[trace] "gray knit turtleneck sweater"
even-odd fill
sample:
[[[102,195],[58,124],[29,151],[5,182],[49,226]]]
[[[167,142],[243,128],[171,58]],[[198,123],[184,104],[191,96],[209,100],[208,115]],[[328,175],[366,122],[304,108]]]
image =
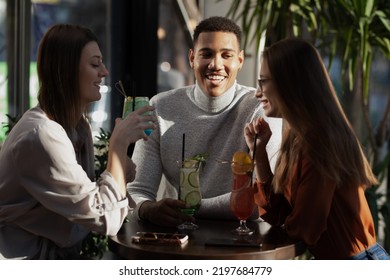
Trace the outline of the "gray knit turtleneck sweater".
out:
[[[208,154],[207,162],[200,174],[200,183],[202,194],[202,202],[196,217],[211,218],[234,218],[229,205],[232,177],[230,165],[218,163],[215,159],[223,159],[230,160],[235,151],[248,151],[243,134],[243,127],[256,116],[261,116],[262,112],[255,96],[255,89],[236,84],[220,97],[210,97],[203,93],[197,85],[176,89],[158,94],[151,99],[151,104],[155,106],[158,119],[158,129],[154,131],[147,141],[140,140],[136,144],[132,158],[137,167],[136,179],[128,185],[128,191],[138,206],[130,213],[130,218],[138,219],[138,209],[141,203],[146,200],[154,201],[160,198],[157,194],[161,182],[165,182],[161,186],[165,191],[164,197],[168,196],[176,198],[179,184],[179,167],[177,162],[182,159],[182,137],[185,132],[185,158],[199,154]],[[280,127],[273,129],[272,119],[270,123],[273,134],[268,147],[271,163],[275,161],[272,155],[276,154],[280,141]],[[166,180],[161,181],[162,175]]]

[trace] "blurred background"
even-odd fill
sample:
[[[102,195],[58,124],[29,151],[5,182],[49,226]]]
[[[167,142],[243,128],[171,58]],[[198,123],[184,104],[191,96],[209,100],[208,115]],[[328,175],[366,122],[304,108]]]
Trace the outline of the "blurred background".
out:
[[[91,106],[89,115],[95,134],[102,128],[110,132],[115,118],[122,115],[123,97],[115,88],[115,82],[121,80],[128,95],[135,91],[138,96],[152,96],[159,92],[194,83],[194,77],[187,59],[188,50],[192,45],[192,33],[194,28],[201,19],[213,15],[226,15],[231,1],[179,0],[0,0],[0,123],[6,125],[9,121],[7,114],[13,118],[20,117],[27,109],[37,105],[38,81],[36,67],[36,58],[38,45],[43,35],[50,26],[56,23],[68,23],[79,24],[91,28],[100,40],[100,46],[104,57],[104,61],[110,72],[105,81],[105,86],[101,88],[102,99]],[[253,70],[256,64],[247,61],[246,67],[240,74],[240,82],[254,87],[257,73]],[[6,138],[6,128],[0,127],[0,142]],[[253,57],[248,53],[247,58]]]
[[[95,137],[99,135],[100,129],[111,132],[115,118],[122,116],[123,97],[115,88],[115,83],[121,80],[128,95],[146,96],[151,97],[159,92],[195,83],[194,76],[188,62],[188,49],[192,47],[192,33],[199,20],[212,16],[227,16],[235,20],[244,30],[243,47],[245,51],[245,63],[238,76],[238,83],[255,87],[259,69],[258,55],[264,47],[280,39],[291,36],[302,37],[311,41],[320,51],[343,107],[365,150],[375,173],[381,181],[381,186],[375,186],[366,193],[375,221],[385,247],[390,251],[390,186],[389,182],[390,104],[390,1],[386,0],[175,0],[0,0],[0,147],[11,127],[24,112],[37,104],[37,94],[39,87],[36,68],[37,47],[43,35],[50,26],[56,23],[66,23],[79,24],[90,28],[97,35],[106,65],[110,72],[101,88],[102,98],[90,106],[88,113]]]

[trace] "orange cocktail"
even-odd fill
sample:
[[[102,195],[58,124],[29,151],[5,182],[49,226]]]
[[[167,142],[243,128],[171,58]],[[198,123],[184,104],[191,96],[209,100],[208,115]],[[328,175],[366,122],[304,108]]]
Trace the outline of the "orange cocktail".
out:
[[[246,174],[233,174],[234,178],[233,187],[231,195],[231,202],[230,206],[232,211],[239,220],[245,220],[252,214],[255,205],[254,200],[254,195],[253,188],[251,185],[251,178]]]
[[[233,231],[239,235],[248,235],[254,233],[246,225],[246,221],[250,216],[253,212],[255,206],[254,199],[254,193],[252,183],[252,177],[254,164],[248,153],[244,152],[236,152],[233,157],[232,164],[233,179],[233,183],[231,195],[230,200],[230,205],[231,209],[234,214],[240,221],[240,226]]]

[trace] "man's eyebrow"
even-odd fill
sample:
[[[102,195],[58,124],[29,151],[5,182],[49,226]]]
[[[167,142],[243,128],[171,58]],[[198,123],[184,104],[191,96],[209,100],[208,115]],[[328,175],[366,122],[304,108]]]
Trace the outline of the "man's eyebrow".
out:
[[[223,48],[217,51],[223,51],[236,52],[236,51],[235,49],[227,48]],[[213,49],[209,48],[203,48],[199,49],[199,51],[214,51]]]

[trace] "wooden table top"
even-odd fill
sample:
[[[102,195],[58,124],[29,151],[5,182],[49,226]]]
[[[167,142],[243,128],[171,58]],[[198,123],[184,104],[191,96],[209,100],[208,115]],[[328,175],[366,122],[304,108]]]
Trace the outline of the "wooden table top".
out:
[[[251,221],[246,224],[255,231],[252,235],[244,238],[233,234],[232,230],[238,226],[239,221],[211,220],[198,220],[199,229],[191,232],[186,232],[189,237],[188,242],[183,245],[161,245],[137,244],[132,241],[132,237],[138,232],[156,232],[173,233],[177,232],[177,228],[162,227],[146,222],[130,222],[124,223],[117,235],[109,239],[109,247],[112,252],[125,259],[137,259],[139,260],[152,259],[243,259],[247,260],[254,259],[291,259],[304,253],[306,248],[301,242],[297,242],[289,238],[284,230],[276,227],[272,227],[264,221]],[[238,240],[245,243],[250,242],[261,243],[261,247],[231,246],[223,246],[205,245],[212,239],[221,239]]]

